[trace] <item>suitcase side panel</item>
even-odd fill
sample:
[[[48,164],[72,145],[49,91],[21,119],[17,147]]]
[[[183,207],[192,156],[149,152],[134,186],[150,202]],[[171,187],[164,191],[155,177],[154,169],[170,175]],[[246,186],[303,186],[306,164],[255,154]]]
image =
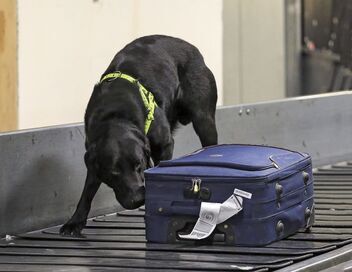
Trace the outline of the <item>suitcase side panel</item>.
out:
[[[289,208],[279,213],[269,217],[260,219],[253,219],[237,220],[236,216],[226,221],[217,227],[221,230],[227,229],[229,230],[226,234],[224,243],[228,244],[246,246],[262,246],[281,239],[293,234],[299,229],[308,228],[313,222],[308,222],[307,209],[312,210],[314,202],[312,197],[305,201]],[[181,231],[185,226],[179,223],[183,220],[171,220],[173,217],[161,217],[154,215],[146,215],[145,220],[147,225],[146,234],[147,240],[151,242],[165,243],[170,242],[185,242],[176,238],[175,227]],[[198,218],[194,217],[194,224],[197,219]],[[309,215],[314,219],[314,214]]]
[[[297,232],[297,230],[309,227],[307,213],[307,209],[312,210],[314,203],[314,201],[312,197],[304,201],[269,217],[260,219],[250,219],[238,220],[234,217],[229,220],[228,224],[232,226],[234,237],[235,245],[265,245],[284,238]]]

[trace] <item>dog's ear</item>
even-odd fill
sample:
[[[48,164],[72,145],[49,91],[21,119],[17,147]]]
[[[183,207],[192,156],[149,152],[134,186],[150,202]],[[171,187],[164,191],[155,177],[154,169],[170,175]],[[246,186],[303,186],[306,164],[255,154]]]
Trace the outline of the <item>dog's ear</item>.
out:
[[[144,156],[149,159],[151,155],[151,152],[149,140],[145,135],[146,134],[141,133],[141,131],[133,127],[131,129],[132,132],[133,130],[134,134],[137,138],[141,145],[143,145],[143,148]]]
[[[150,140],[146,139],[144,147],[144,152],[146,163],[146,167],[149,168],[153,167],[154,165],[154,164],[151,157],[151,153],[149,141]]]
[[[130,128],[131,132],[133,132],[140,143],[142,147],[143,151],[144,158],[144,162],[147,168],[153,167],[153,163],[151,163],[151,150],[149,140],[144,133],[143,133],[138,129],[135,127]]]
[[[144,153],[147,158],[150,158],[151,154],[151,152],[149,142],[150,141],[146,141],[144,147]]]

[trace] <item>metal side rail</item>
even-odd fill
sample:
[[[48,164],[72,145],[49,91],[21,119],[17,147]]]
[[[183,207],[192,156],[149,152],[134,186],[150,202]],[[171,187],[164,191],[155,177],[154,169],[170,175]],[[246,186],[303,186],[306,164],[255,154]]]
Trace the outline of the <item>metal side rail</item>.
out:
[[[302,231],[285,239],[263,247],[235,247],[218,245],[160,244],[147,243],[145,237],[144,210],[124,211],[108,215],[100,216],[89,220],[86,227],[83,231],[84,238],[63,237],[58,234],[59,227],[54,227],[39,231],[32,232],[0,240],[0,271],[143,271],[233,271],[237,270],[252,271],[323,271],[341,271],[351,268],[352,250],[352,163],[347,162],[320,168],[314,170],[315,184],[316,222],[309,232]]]

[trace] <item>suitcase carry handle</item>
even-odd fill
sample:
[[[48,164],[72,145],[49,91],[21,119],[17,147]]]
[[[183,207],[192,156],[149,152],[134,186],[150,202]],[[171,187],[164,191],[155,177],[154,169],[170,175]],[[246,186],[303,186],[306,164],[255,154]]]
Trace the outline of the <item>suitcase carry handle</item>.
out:
[[[180,238],[185,234],[190,233],[196,222],[195,223],[194,217],[188,216],[178,216],[170,220],[168,231],[168,242],[172,243],[179,242],[189,242],[199,244],[199,245],[213,243],[219,243],[228,245],[232,245],[234,241],[234,232],[233,227],[225,222],[216,226],[216,228],[210,236],[206,238],[201,240],[196,240]]]
[[[240,191],[242,190],[235,189],[232,195],[222,203],[202,202],[199,214],[199,217],[191,232],[188,234],[178,234],[178,239],[195,240],[202,240],[207,238],[212,235],[217,226],[218,225],[224,222],[241,211],[243,208],[243,200],[242,196],[248,195],[248,192]]]

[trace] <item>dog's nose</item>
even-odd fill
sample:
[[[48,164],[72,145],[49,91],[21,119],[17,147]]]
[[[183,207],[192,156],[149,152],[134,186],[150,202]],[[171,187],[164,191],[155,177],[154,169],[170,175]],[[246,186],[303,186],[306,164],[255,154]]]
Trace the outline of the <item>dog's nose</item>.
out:
[[[138,208],[143,205],[144,205],[145,199],[145,188],[143,187],[141,187],[136,190],[137,191],[132,191],[128,193],[125,197],[119,200],[120,203],[124,208],[129,209],[134,209]]]
[[[143,204],[144,206],[145,200],[146,199],[140,199],[138,200],[132,200],[132,204],[131,205],[132,209],[136,209],[142,206]]]
[[[132,201],[134,204],[134,205],[139,207],[143,205],[145,200],[145,187],[143,186],[144,187],[140,187],[134,195],[132,199]]]
[[[133,207],[137,208],[143,205],[145,200],[145,188],[143,185],[142,187],[138,187],[140,188],[135,192],[133,194],[131,199],[132,205]]]

